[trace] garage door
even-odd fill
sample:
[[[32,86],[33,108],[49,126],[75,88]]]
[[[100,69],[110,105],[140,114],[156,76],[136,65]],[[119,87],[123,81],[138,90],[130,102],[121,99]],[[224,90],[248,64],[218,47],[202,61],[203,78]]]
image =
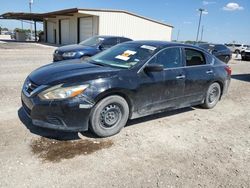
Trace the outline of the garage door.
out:
[[[50,43],[56,43],[56,35],[55,37],[56,29],[55,31],[56,26],[55,23],[51,22],[47,22],[47,42]]]
[[[70,31],[69,20],[65,19],[66,20],[61,20],[61,44],[66,45],[64,44],[69,44],[70,42]]]
[[[80,42],[88,38],[93,36],[93,17],[87,17],[85,18],[80,18],[80,35],[79,33],[80,38]]]

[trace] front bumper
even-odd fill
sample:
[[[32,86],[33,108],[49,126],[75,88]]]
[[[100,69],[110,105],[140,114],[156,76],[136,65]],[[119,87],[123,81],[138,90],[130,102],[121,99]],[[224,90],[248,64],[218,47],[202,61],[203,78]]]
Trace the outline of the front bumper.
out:
[[[61,55],[63,54],[54,53],[53,56],[53,61],[55,62],[64,60],[63,56]]]
[[[56,62],[66,60],[79,59],[82,57],[77,54],[75,56],[71,57],[63,57],[63,55],[58,53],[54,53],[53,56],[53,62]]]
[[[32,123],[36,126],[52,129],[67,131],[73,131],[75,132],[88,130],[89,119],[91,111],[93,104],[87,100],[82,96],[71,99],[59,101],[42,101],[38,96],[30,97],[26,96],[26,95],[23,91],[21,95],[22,105],[24,110],[28,116],[32,119]]]

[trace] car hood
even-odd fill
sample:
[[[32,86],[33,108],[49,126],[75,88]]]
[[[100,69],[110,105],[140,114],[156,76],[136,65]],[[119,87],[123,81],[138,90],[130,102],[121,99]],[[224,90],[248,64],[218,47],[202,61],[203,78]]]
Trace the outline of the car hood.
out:
[[[78,44],[72,44],[74,45],[69,45],[63,46],[58,48],[57,51],[63,53],[63,52],[78,51],[87,51],[97,49],[94,47],[89,46],[85,46]]]
[[[72,60],[70,61],[65,61],[61,63],[53,63],[42,67],[32,72],[29,76],[30,81],[31,81],[37,85],[53,85],[63,83],[77,82],[82,82],[100,78],[108,77],[116,75],[117,73],[120,69],[113,68],[111,67],[107,67],[101,66],[86,62],[86,61],[81,62],[80,60]]]

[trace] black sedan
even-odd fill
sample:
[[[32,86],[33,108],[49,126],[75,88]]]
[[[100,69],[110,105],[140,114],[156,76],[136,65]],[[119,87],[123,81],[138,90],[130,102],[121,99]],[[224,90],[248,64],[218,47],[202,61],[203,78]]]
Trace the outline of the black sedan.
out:
[[[213,108],[226,92],[230,82],[231,69],[206,51],[194,46],[164,42],[148,41],[138,41],[136,42],[127,42],[113,47],[90,58],[86,61],[80,62],[64,62],[57,64],[53,63],[42,67],[36,70],[29,75],[24,83],[21,96],[23,108],[31,118],[34,125],[54,129],[72,131],[85,131],[90,129],[96,134],[101,137],[111,136],[117,133],[125,126],[128,119],[132,119],[164,111],[187,107],[195,105],[201,105],[205,108]]]
[[[199,44],[198,46],[208,51],[222,61],[226,63],[228,63],[231,59],[232,57],[232,53],[229,48],[228,49],[225,45],[221,44],[210,44],[206,43],[204,44]]]
[[[241,54],[242,59],[243,61],[246,60],[250,60],[250,47],[246,48],[248,49],[242,51]]]
[[[53,55],[53,61],[56,62],[64,60],[75,59],[84,59],[92,56],[100,52],[116,45],[124,42],[131,41],[131,39],[123,37],[113,36],[94,36],[78,44],[68,45],[60,47],[56,49]]]

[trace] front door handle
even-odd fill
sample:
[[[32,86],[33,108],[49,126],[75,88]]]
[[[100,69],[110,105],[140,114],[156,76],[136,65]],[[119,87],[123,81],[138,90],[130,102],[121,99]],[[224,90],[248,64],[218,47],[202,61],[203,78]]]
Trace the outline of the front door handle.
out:
[[[177,76],[176,79],[185,79],[185,75],[179,75],[181,76]]]
[[[213,72],[213,70],[209,70],[205,72],[208,74],[212,74]]]

